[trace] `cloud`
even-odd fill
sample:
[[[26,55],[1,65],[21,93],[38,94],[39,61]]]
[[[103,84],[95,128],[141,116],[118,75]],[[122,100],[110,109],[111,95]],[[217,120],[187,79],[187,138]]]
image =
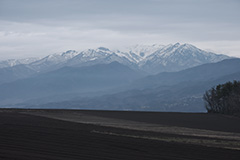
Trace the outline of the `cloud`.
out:
[[[236,0],[225,1],[221,0],[204,1],[190,0],[134,0],[130,1],[124,0],[120,1],[116,0],[44,0],[40,1],[34,0],[0,0],[0,59],[40,56],[71,49],[81,50],[82,49],[103,46],[116,48],[121,46],[140,43],[143,44],[158,43],[165,44],[179,42],[196,44],[203,48],[219,51],[232,55],[240,56],[239,49],[240,51],[240,22],[238,19],[240,15],[239,6],[240,8],[240,2]]]

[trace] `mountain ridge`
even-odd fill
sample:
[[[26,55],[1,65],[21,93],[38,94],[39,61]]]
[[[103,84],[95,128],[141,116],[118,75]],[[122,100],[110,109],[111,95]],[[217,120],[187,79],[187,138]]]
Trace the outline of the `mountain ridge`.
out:
[[[19,63],[12,63],[12,61],[0,61],[0,68],[6,67],[6,66],[10,67],[14,66],[18,64],[24,64],[33,70],[37,72],[45,72],[53,70],[58,69],[65,66],[87,66],[95,64],[105,63],[110,63],[116,61],[123,64],[128,66],[133,69],[140,70],[150,74],[154,74],[167,71],[168,72],[177,71],[192,67],[206,63],[211,63],[221,61],[221,60],[230,58],[229,56],[207,52],[196,47],[190,44],[185,44],[175,43],[177,44],[161,45],[156,44],[152,45],[137,45],[120,50],[111,50],[105,47],[101,47],[94,49],[88,49],[81,51],[69,50],[65,52],[53,54],[34,60],[25,61],[25,63],[16,60]]]
[[[212,74],[218,70],[219,66],[225,67],[227,68],[222,74],[218,74],[213,77],[208,77],[204,75],[205,79],[191,79],[191,77],[187,79],[180,81],[177,80],[180,75],[179,72],[175,72],[169,74],[176,74],[175,78],[176,82],[175,83],[167,84],[162,83],[157,79],[154,80],[158,83],[148,82],[147,84],[151,83],[155,87],[147,86],[140,88],[139,87],[133,88],[129,88],[128,90],[119,92],[118,93],[108,94],[92,98],[82,98],[59,102],[48,103],[39,105],[31,106],[36,108],[40,107],[51,108],[57,107],[62,108],[65,106],[71,107],[75,109],[79,108],[84,109],[95,109],[118,110],[124,110],[157,111],[164,111],[187,112],[206,112],[204,105],[203,99],[202,99],[204,92],[215,85],[229,81],[236,80],[240,80],[240,59],[231,59],[220,62],[211,64],[205,64],[192,68],[180,72],[187,72],[193,70],[198,74],[204,74],[206,68],[207,69],[212,68],[212,64],[216,66],[210,71]],[[228,73],[229,69],[230,71],[234,65],[237,68],[233,71]],[[226,64],[231,64],[232,66],[228,67],[230,66]]]
[[[142,78],[144,75],[133,70],[128,67],[121,64],[117,62],[113,62],[108,64],[99,64],[91,66],[79,67],[71,67],[67,66],[54,71],[49,72],[36,75],[29,78],[21,79],[12,82],[6,83],[0,85],[0,101],[12,102],[19,101],[19,102],[30,99],[45,96],[55,95],[60,93],[62,94],[75,93],[76,95],[85,93],[86,92],[97,92],[109,90],[125,85],[139,78]]]

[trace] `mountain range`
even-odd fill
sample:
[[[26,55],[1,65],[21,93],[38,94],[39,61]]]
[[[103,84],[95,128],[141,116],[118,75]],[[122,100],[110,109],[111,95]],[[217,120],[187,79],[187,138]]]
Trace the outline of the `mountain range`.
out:
[[[68,108],[94,109],[121,110],[163,111],[188,112],[204,112],[205,110],[203,100],[202,98],[205,91],[218,84],[224,83],[228,81],[240,80],[240,59],[228,59],[217,63],[205,64],[192,68],[181,71],[168,73],[162,73],[152,76],[148,76],[138,80],[128,86],[128,89],[114,93],[96,96],[94,97],[80,97],[69,100],[58,102],[50,102],[38,105],[34,102],[28,107],[45,108],[64,108],[68,105]]]
[[[153,74],[165,71],[177,71],[199,65],[206,63],[216,62],[229,58],[229,56],[216,54],[211,52],[207,52],[196,47],[190,44],[183,44],[175,43],[177,44],[161,45],[136,45],[131,47],[127,47],[121,50],[123,51],[115,50],[111,50],[107,48],[101,47],[94,49],[89,49],[82,51],[77,51],[71,50],[61,53],[57,53],[41,58],[27,58],[27,59],[0,61],[0,68],[12,67],[20,64],[25,65],[29,68],[37,72],[46,72],[50,70],[58,69],[65,66],[87,66],[95,64],[110,63],[116,61],[129,67],[133,69],[139,69],[144,71],[150,74]]]
[[[51,96],[61,94],[65,94],[63,95],[74,93],[76,97],[76,95],[90,92],[97,92],[105,90],[109,90],[114,88],[123,86],[135,80],[143,77],[143,74],[137,72],[117,62],[113,62],[109,64],[99,64],[91,66],[79,67],[64,67],[57,70],[36,75],[29,78],[21,79],[13,82],[7,83],[0,85],[0,91],[1,89],[0,98],[0,102],[20,102],[31,99],[41,97]]]
[[[239,59],[202,50],[190,44],[181,44],[177,43],[168,45],[138,45],[117,50],[112,50],[102,47],[80,51],[71,50],[61,53],[57,53],[41,58],[33,58],[17,60],[0,61],[0,106],[2,107],[61,108],[111,109],[138,110],[184,111],[204,111],[202,96],[205,90],[219,83],[239,78],[240,68],[240,63]]]

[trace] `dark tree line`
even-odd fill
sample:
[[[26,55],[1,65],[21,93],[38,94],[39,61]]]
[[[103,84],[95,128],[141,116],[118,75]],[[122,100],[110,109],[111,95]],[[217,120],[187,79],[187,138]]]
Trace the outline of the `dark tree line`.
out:
[[[203,98],[205,102],[205,108],[207,109],[208,113],[214,113],[233,114],[239,114],[240,112],[240,81],[234,81],[232,82],[228,82],[224,84],[220,84],[207,91],[206,92],[203,97]]]

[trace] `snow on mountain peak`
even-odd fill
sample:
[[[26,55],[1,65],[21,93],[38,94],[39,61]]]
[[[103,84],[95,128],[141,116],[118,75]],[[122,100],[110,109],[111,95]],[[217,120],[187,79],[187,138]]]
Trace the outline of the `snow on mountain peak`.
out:
[[[21,64],[29,64],[36,61],[41,59],[41,57],[37,58],[33,58],[19,59],[9,59],[4,61],[0,61],[0,68],[11,67]]]
[[[121,50],[113,50],[104,47],[100,47],[93,49],[82,50],[82,51],[69,50],[65,52],[52,54],[40,59],[37,59],[32,61],[29,59],[19,61],[19,60],[0,61],[0,68],[5,67],[10,67],[19,64],[28,64],[34,69],[38,71],[42,70],[42,68],[48,69],[52,66],[56,65],[57,67],[66,66],[78,66],[90,64],[105,63],[113,62],[114,61],[131,66],[136,66],[150,73],[156,73],[162,71],[174,71],[188,67],[194,66],[206,63],[216,62],[230,57],[223,55],[219,55],[212,53],[204,51],[190,44],[184,43],[186,44],[174,43],[176,44],[162,45],[158,44],[148,45],[137,45],[126,47]],[[170,66],[171,69],[166,69]]]
[[[174,44],[173,47],[179,47],[181,44],[178,42]]]
[[[97,57],[107,56],[108,55],[113,54],[113,51],[112,51],[107,48],[103,47],[99,47],[95,49],[88,49],[81,52],[80,52],[78,56],[81,57],[87,58],[88,57],[92,57],[90,58]]]
[[[103,47],[98,47],[97,50],[102,51],[111,51],[107,48]]]
[[[79,54],[79,53],[73,50],[69,50],[67,51],[62,53],[58,53],[52,54],[42,59],[46,60],[45,61],[60,62],[70,59]]]
[[[127,46],[127,50],[130,54],[130,52],[135,54],[139,56],[143,59],[150,55],[158,50],[163,48],[164,46],[165,45],[154,44],[152,45],[136,45],[128,47]]]

